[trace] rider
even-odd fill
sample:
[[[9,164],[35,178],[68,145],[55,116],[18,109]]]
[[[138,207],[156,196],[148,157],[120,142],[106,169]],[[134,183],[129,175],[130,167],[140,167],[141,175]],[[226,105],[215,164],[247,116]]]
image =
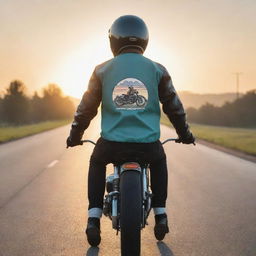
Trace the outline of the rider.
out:
[[[129,96],[133,95],[137,93],[137,92],[136,88],[135,90],[133,86],[128,86],[128,90],[127,95]]]
[[[90,160],[88,179],[89,217],[86,232],[88,241],[92,246],[96,246],[101,242],[100,231],[100,219],[102,215],[103,201],[105,186],[106,165],[115,161],[116,153],[123,152],[144,152],[150,167],[151,186],[153,194],[152,205],[155,216],[155,223],[154,232],[157,240],[162,240],[169,231],[165,207],[167,196],[167,171],[166,156],[159,140],[160,136],[160,113],[159,100],[162,104],[163,112],[167,115],[174,127],[179,137],[180,142],[187,144],[194,143],[195,139],[190,130],[186,121],[184,109],[172,83],[171,77],[165,67],[143,56],[148,42],[148,29],[143,20],[136,16],[130,15],[124,15],[114,21],[109,31],[110,46],[114,57],[96,67],[90,79],[87,91],[84,94],[75,114],[70,133],[66,145],[72,147],[81,144],[81,139],[91,120],[96,116],[98,108],[101,102],[101,136],[97,142]],[[138,80],[145,85],[148,95],[148,101],[144,109],[121,109],[116,107],[112,98],[112,94],[116,86],[122,81],[127,80]]]

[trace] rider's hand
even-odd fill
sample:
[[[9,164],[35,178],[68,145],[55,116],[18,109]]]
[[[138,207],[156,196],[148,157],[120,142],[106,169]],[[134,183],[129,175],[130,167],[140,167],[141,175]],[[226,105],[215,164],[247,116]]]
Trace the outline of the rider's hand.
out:
[[[191,132],[189,130],[187,134],[186,135],[186,136],[183,137],[179,136],[179,137],[176,141],[177,143],[190,144],[195,144],[195,138]]]
[[[82,144],[81,140],[72,140],[72,137],[69,136],[66,141],[67,147],[68,148],[69,147],[73,147],[78,145],[82,145]]]
[[[67,148],[69,147],[73,147],[78,145],[82,145],[81,138],[82,140],[83,133],[84,132],[80,131],[76,128],[72,128],[70,132],[70,134],[66,141],[67,147]]]

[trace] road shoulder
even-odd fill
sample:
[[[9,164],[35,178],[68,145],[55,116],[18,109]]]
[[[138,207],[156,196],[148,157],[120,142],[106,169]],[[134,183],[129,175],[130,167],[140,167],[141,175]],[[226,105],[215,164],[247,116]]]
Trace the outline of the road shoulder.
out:
[[[236,150],[224,147],[202,139],[197,139],[196,142],[220,151],[230,154],[243,159],[256,163],[256,156],[255,156]]]

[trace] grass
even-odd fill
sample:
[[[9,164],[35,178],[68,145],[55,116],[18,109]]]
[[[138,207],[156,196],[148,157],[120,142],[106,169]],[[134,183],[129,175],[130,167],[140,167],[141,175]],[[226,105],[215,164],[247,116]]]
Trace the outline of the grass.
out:
[[[197,138],[205,140],[224,147],[240,151],[249,154],[256,156],[256,129],[254,128],[250,129],[240,128],[222,127],[218,126],[212,126],[197,124],[190,124],[192,132]],[[166,119],[162,117],[162,123],[166,125],[170,126],[170,122]]]
[[[256,156],[256,129],[233,128],[227,127],[212,126],[195,124],[191,124],[191,129],[197,138],[205,140],[213,143],[219,145],[229,148],[233,149]],[[24,137],[35,134],[55,128],[65,125],[71,122],[70,120],[60,120],[56,121],[51,121],[43,122],[35,124],[19,126],[8,126],[0,127],[0,143]],[[164,116],[161,121],[164,125],[170,126],[170,122]]]
[[[55,121],[48,121],[35,124],[26,125],[18,126],[0,126],[0,143],[6,142],[12,140],[24,137],[42,132],[65,125],[71,122],[71,120],[59,120]]]

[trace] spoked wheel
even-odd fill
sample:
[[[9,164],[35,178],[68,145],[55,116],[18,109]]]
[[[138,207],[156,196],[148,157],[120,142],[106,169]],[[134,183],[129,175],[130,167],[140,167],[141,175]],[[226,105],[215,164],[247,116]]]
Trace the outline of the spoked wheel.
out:
[[[136,101],[137,106],[141,107],[145,106],[145,105],[147,101],[145,97],[140,95],[139,95]]]
[[[142,207],[142,193],[141,189],[142,189],[140,177],[140,173],[136,171],[126,171],[121,175],[120,182],[120,214],[121,236],[121,256],[139,256],[140,254],[141,225]]]

